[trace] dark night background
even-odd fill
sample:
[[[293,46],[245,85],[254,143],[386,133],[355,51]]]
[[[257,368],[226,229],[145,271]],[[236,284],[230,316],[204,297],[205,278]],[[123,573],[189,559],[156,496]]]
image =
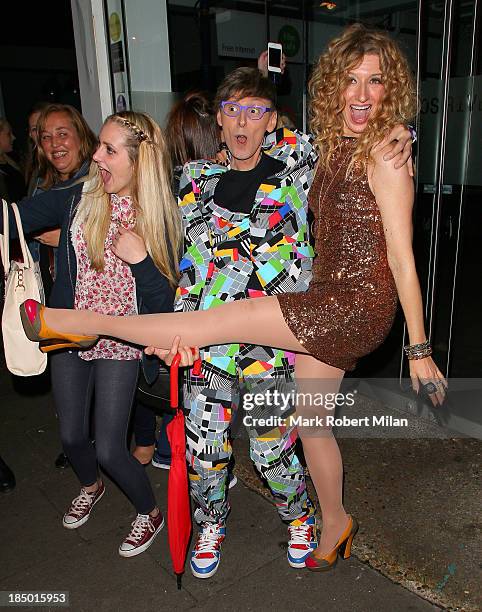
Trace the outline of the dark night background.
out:
[[[80,101],[70,0],[55,0],[55,2],[42,2],[34,3],[22,1],[8,4],[8,20],[5,15],[7,6],[3,5],[2,31],[0,42],[0,83],[3,106],[0,110],[12,125],[13,131],[17,139],[14,145],[16,153],[20,153],[25,146],[27,135],[27,114],[33,104],[42,100],[72,104],[80,110]]]

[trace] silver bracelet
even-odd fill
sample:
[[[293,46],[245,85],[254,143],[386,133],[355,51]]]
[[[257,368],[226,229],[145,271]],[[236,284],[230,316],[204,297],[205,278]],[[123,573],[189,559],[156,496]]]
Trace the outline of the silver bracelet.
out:
[[[429,347],[428,348],[423,350],[411,353],[407,353],[407,359],[410,360],[416,360],[431,356],[432,354],[432,349],[433,348]]]
[[[427,340],[423,342],[411,345],[407,345],[403,347],[408,359],[420,359],[432,355],[432,347],[430,342],[431,341]]]

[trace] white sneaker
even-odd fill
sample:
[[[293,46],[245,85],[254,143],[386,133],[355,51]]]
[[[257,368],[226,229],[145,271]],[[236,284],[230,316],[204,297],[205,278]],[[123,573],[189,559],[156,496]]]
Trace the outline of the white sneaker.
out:
[[[94,492],[90,493],[83,488],[81,488],[80,495],[73,499],[70,507],[68,511],[64,516],[62,522],[64,527],[68,529],[74,529],[79,527],[87,522],[90,516],[90,513],[93,507],[101,498],[105,492],[105,488],[103,482],[101,482],[98,489]]]

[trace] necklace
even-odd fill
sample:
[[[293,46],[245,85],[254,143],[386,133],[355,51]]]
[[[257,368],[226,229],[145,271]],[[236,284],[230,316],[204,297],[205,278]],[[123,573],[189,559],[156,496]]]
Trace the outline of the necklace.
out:
[[[332,175],[331,179],[326,188],[326,190],[324,189],[325,179],[327,175],[326,169],[322,179],[322,183],[320,188],[318,197],[317,216],[312,223],[311,230],[312,234],[317,236],[314,230],[316,222],[321,219],[321,212],[322,206],[326,198],[326,196],[329,192],[329,190],[340,171],[340,169],[344,167],[346,162],[353,152],[350,149],[342,161],[338,166],[336,172]]]

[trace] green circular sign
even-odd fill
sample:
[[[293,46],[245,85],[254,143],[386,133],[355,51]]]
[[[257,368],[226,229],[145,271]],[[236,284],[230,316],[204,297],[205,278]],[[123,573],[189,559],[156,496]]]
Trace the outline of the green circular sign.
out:
[[[284,54],[289,58],[294,57],[298,52],[300,48],[300,36],[297,30],[294,26],[290,25],[284,25],[280,30],[278,36],[278,40],[282,45]]]

